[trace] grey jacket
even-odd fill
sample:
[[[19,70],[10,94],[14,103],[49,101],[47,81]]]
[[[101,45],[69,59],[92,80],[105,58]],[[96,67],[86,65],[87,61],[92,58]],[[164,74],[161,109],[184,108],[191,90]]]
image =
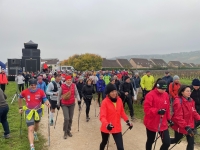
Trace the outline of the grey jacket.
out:
[[[50,95],[50,99],[56,101],[57,101],[58,96],[52,95],[54,94],[58,94],[60,89],[61,88],[59,83],[55,82],[57,85],[58,91],[56,92],[52,91],[54,90],[54,86],[52,82],[51,81],[48,85],[48,87],[46,91],[46,94],[49,95]]]
[[[0,90],[0,105],[1,109],[3,107],[9,106],[8,105],[5,98],[6,98],[5,95],[1,89]]]

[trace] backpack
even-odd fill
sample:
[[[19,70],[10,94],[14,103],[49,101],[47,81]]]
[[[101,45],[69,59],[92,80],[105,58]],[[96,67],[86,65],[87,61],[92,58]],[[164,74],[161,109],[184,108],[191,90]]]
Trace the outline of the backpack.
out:
[[[58,89],[57,85],[55,81],[52,81],[54,88],[53,92],[57,92],[58,90]],[[59,83],[61,87],[61,82],[59,82]]]

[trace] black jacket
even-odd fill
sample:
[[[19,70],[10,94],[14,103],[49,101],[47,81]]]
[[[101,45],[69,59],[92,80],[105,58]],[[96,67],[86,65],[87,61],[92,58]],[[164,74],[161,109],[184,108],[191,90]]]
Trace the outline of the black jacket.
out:
[[[128,96],[126,97],[131,98],[133,96],[134,96],[132,84],[130,83],[125,82],[121,84],[120,87],[120,94],[122,99],[126,98],[125,97],[125,92],[128,92]]]
[[[192,89],[191,97],[195,102],[195,106],[196,110],[200,115],[200,89],[196,90],[194,89]]]
[[[120,81],[119,80],[115,80],[115,86],[116,84],[117,91],[119,91],[120,83]]]
[[[30,81],[28,80],[31,79],[31,74],[26,74],[25,77],[25,82],[26,82]]]
[[[77,89],[80,95],[82,92],[83,86],[85,85],[84,82],[80,83],[79,81],[76,85]]]
[[[93,85],[89,86],[90,85],[84,85],[82,91],[82,95],[85,101],[87,99],[88,100],[92,100],[92,94],[94,94],[95,93]]]

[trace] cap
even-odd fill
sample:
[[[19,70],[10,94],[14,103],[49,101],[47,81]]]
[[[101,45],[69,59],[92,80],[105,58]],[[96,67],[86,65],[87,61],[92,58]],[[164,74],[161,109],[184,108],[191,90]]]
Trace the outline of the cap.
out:
[[[167,84],[165,80],[159,80],[157,83],[156,87],[159,89],[167,89]]]

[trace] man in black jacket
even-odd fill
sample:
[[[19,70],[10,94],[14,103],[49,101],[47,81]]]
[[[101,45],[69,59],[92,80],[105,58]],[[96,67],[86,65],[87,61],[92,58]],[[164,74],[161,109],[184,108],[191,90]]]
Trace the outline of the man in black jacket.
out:
[[[127,103],[129,108],[131,118],[132,122],[134,120],[134,116],[133,103],[132,97],[134,96],[132,84],[130,82],[130,78],[129,76],[125,76],[124,79],[125,82],[121,84],[120,89],[121,98],[122,98],[124,106],[125,106],[125,103]]]

